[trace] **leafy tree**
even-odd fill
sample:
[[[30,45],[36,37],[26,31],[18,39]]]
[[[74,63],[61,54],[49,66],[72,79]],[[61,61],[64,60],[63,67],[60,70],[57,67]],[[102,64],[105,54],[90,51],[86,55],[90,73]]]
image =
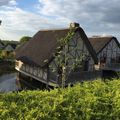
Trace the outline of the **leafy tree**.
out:
[[[68,53],[69,52],[68,48],[68,44],[72,38],[73,38],[75,34],[74,32],[76,28],[71,28],[67,35],[63,38],[58,40],[59,46],[57,49],[57,53],[54,53],[55,60],[57,64],[58,68],[56,71],[58,75],[58,79],[60,82],[62,89],[65,85],[65,82],[67,79],[70,73],[75,70],[75,69],[80,67],[83,59],[87,58],[86,57],[85,53],[82,53],[80,56],[80,57],[75,58],[75,60],[73,64],[68,64],[68,61],[71,59]],[[76,49],[75,47],[74,49]],[[52,67],[51,65],[50,67]],[[54,69],[53,71],[55,71]]]
[[[30,40],[32,38],[28,36],[23,36],[20,40],[20,42],[21,44],[26,42]]]
[[[85,59],[85,55],[84,53],[82,54],[81,55],[79,58],[75,58],[74,64],[68,64],[68,61],[71,59],[68,53],[69,52],[68,47],[69,42],[71,41],[75,34],[74,32],[76,28],[71,28],[66,37],[61,39],[58,41],[60,45],[61,48],[63,48],[59,50],[58,53],[57,60],[58,58],[58,63],[61,69],[61,76],[60,80],[62,81],[62,89],[65,85],[65,82],[68,78],[69,74],[77,68],[81,66],[82,60]],[[75,47],[74,49],[76,49]]]

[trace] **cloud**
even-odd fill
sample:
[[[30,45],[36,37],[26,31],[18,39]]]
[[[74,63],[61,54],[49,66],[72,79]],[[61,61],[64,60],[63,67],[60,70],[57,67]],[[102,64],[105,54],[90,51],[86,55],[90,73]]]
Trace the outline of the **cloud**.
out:
[[[119,36],[120,27],[120,7],[119,0],[111,0],[107,1],[101,0],[38,0],[38,4],[32,5],[35,7],[26,9],[22,8],[19,8],[19,1],[13,0],[0,0],[0,7],[1,5],[0,12],[0,19],[2,19],[2,26],[0,26],[0,30],[2,33],[0,36],[2,38],[13,39],[17,39],[17,40],[24,35],[28,35],[32,36],[34,34],[39,30],[44,29],[55,28],[59,28],[68,27],[71,21],[72,22],[79,22],[87,34],[87,35],[104,34],[110,34],[114,35]]]
[[[10,0],[0,0],[0,6],[8,4]]]
[[[16,5],[17,4],[16,0],[0,0],[0,6],[9,5]]]
[[[76,21],[78,22],[85,27],[85,29],[92,33],[93,31],[95,34],[96,30],[98,33],[106,32],[111,33],[111,31],[116,31],[120,30],[120,28],[117,26],[120,25],[120,7],[119,0],[112,0],[108,1],[100,0],[68,0],[70,1],[66,0],[39,0],[40,6],[39,5],[39,10],[40,14],[49,15],[60,18],[63,17],[69,19],[69,21]]]
[[[11,5],[17,5],[17,4],[16,0],[10,0],[9,3]]]
[[[15,6],[13,7],[2,7],[2,9],[0,9],[0,19],[2,19],[2,26],[0,26],[0,32],[3,34],[0,34],[1,39],[8,39],[19,40],[22,36],[26,35],[33,36],[33,34],[35,34],[38,30],[43,29],[48,29],[52,27],[53,28],[60,27],[62,26],[57,25],[58,21],[60,22],[60,25],[66,25],[64,24],[68,23],[67,19],[62,18],[62,17],[58,19],[59,18],[54,18],[54,23],[52,18],[44,17],[46,16],[41,16],[37,14],[26,11],[23,10]]]

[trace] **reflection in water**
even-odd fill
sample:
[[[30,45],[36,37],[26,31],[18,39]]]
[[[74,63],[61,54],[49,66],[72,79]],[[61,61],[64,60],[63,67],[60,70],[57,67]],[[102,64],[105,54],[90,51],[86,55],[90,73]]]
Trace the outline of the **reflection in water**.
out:
[[[4,92],[17,91],[20,89],[20,85],[16,78],[17,78],[17,74],[15,73],[11,73],[13,74],[7,74],[0,76],[0,92]]]
[[[25,89],[30,90],[40,89],[41,90],[46,89],[46,85],[36,80],[29,78],[31,77],[25,77],[23,74],[21,78],[19,78],[17,77],[17,73],[13,73],[11,74],[6,74],[2,76],[0,76],[0,92],[10,92],[14,91],[27,90]]]
[[[47,87],[46,89],[46,84],[43,83],[34,79],[29,77],[22,74],[22,76],[20,73],[19,78],[19,82],[22,90],[27,90],[25,89],[30,90],[34,90],[38,89],[41,90],[48,89]],[[53,89],[50,85],[49,88],[49,89]]]

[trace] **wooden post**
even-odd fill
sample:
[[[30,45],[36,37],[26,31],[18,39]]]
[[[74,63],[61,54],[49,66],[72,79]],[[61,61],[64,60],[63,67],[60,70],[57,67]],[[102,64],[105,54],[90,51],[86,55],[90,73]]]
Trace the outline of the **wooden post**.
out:
[[[46,87],[48,90],[49,86],[49,66],[47,64],[47,80]]]
[[[17,72],[17,79],[16,77],[17,81],[19,81],[20,77],[20,72]]]

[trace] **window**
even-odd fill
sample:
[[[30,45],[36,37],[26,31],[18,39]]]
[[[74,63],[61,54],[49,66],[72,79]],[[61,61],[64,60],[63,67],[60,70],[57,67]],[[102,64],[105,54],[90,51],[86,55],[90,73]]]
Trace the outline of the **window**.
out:
[[[89,61],[86,60],[84,63],[84,71],[88,71],[89,65]]]
[[[116,63],[116,62],[115,58],[111,58],[111,63]]]
[[[100,57],[100,63],[106,63],[106,57]]]

